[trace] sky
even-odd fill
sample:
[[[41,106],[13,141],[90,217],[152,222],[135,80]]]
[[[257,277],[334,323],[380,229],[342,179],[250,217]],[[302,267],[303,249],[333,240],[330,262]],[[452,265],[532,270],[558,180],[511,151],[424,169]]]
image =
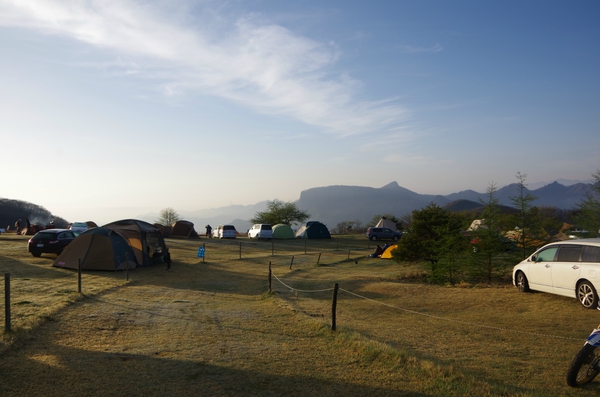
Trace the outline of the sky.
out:
[[[147,0],[0,0],[0,133],[3,161],[0,196],[34,203],[71,222],[92,220],[100,224],[172,207],[182,216],[191,211],[234,205],[248,205],[267,200],[295,201],[305,189],[334,185],[381,187],[391,182],[421,194],[448,194],[469,189],[484,193],[492,184],[498,187],[517,182],[516,173],[526,174],[526,183],[588,180],[600,166],[600,2],[593,0],[566,1],[508,0],[489,1],[395,0],[345,1],[329,0]]]

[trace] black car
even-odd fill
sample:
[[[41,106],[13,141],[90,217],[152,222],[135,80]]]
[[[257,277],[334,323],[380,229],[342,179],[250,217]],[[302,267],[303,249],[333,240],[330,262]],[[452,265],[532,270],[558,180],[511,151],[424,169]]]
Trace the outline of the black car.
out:
[[[47,229],[37,232],[28,242],[28,251],[35,257],[39,257],[43,253],[51,253],[59,255],[68,244],[76,238],[76,233],[71,230],[65,229]]]
[[[367,231],[367,236],[370,240],[374,241],[379,240],[390,240],[397,241],[401,238],[402,234],[400,231],[395,231],[388,228],[380,227],[370,227]]]

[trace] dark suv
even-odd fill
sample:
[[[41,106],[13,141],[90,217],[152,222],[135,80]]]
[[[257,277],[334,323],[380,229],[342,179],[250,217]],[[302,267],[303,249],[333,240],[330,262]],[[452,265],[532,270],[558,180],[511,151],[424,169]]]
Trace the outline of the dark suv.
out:
[[[32,237],[28,242],[28,250],[34,257],[38,257],[43,253],[53,253],[59,255],[67,245],[71,243],[76,236],[74,231],[66,229],[47,229],[39,232]]]
[[[402,234],[400,231],[394,231],[388,228],[376,227],[370,227],[367,231],[367,236],[370,240],[374,241],[379,240],[390,240],[397,241],[401,238]]]

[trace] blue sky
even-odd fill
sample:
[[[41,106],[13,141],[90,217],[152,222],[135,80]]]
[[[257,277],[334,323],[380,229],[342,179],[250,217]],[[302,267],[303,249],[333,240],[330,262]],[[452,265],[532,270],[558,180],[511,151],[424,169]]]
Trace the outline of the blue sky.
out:
[[[468,189],[484,192],[492,182],[499,187],[516,182],[516,172],[526,173],[528,183],[551,182],[558,179],[587,180],[600,166],[600,3],[596,1],[291,1],[255,0],[244,1],[2,0],[0,4],[0,119],[4,165],[0,196],[33,202],[70,221],[93,220],[101,224],[171,207],[183,215],[188,211],[276,199],[290,201],[298,199],[302,190],[327,185],[383,186],[393,181],[417,193],[446,194]]]

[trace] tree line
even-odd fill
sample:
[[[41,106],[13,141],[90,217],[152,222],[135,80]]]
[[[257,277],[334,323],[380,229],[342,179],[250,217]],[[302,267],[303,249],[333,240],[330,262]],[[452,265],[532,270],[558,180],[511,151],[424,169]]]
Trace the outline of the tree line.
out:
[[[428,262],[429,270],[425,277],[432,282],[444,283],[448,282],[453,284],[465,280],[477,280],[490,284],[497,279],[510,276],[509,269],[548,242],[568,238],[564,233],[576,225],[583,230],[580,237],[597,237],[600,233],[600,170],[593,174],[594,180],[585,196],[573,210],[563,210],[552,208],[534,206],[535,197],[526,191],[526,174],[517,173],[518,185],[518,193],[511,198],[512,211],[503,211],[496,196],[496,186],[492,182],[487,190],[485,199],[481,201],[483,208],[477,215],[479,222],[473,227],[473,214],[451,212],[432,203],[425,208],[413,211],[408,220],[404,234],[393,254],[394,259],[401,262]]]
[[[20,219],[23,226],[26,218],[32,223],[44,227],[53,221],[55,226],[59,228],[65,228],[68,226],[68,222],[64,219],[58,216],[54,215],[44,207],[24,201],[4,198],[0,198],[0,228],[9,229],[15,229],[15,222]]]

